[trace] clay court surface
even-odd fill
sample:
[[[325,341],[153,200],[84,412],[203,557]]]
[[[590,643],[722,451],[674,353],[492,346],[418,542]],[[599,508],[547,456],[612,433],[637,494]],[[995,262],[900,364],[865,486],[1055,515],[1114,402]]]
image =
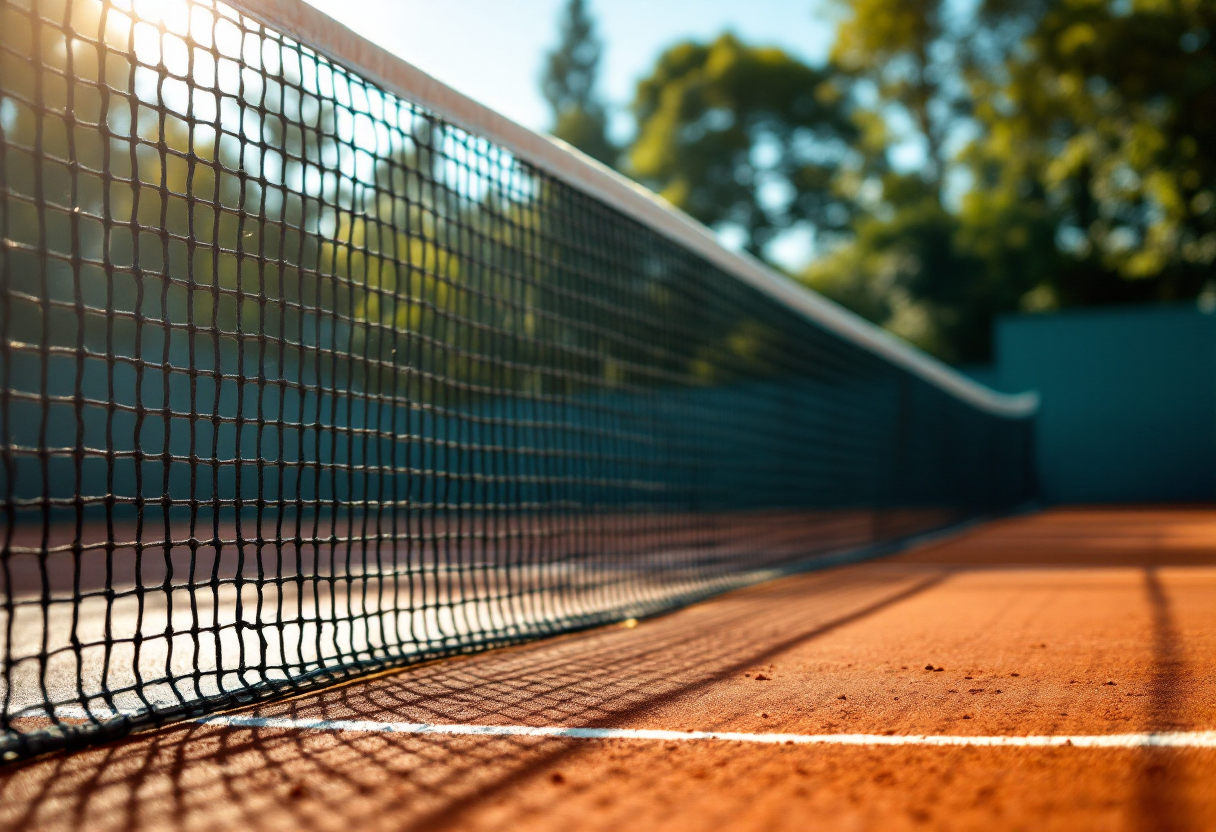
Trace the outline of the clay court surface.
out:
[[[0,770],[0,828],[368,830],[425,829],[1081,829],[1146,830],[1216,829],[1216,734],[1216,693],[1216,510],[1058,510],[1005,520],[894,557],[775,581],[650,620],[419,667],[232,714],[223,722],[180,724],[85,752],[55,755]],[[818,736],[816,741],[747,742],[705,738],[489,736],[394,731],[400,725],[571,727]],[[1154,747],[1134,736],[1108,747],[1081,747],[1090,737],[1141,735],[1149,731],[1181,738],[1175,747]],[[965,744],[1030,736],[1075,744],[1031,747]],[[856,735],[878,735],[903,744],[851,744]],[[964,744],[931,745],[922,734]],[[233,723],[277,719],[258,728]]]

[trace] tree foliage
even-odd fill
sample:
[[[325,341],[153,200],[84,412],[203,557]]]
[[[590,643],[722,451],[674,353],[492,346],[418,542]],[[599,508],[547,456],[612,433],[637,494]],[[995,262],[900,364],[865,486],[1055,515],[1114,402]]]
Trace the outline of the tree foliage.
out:
[[[1213,0],[1045,0],[1018,3],[988,0],[969,16],[943,0],[852,0],[832,58],[852,80],[856,101],[869,100],[855,115],[867,129],[866,172],[874,198],[856,215],[851,242],[806,269],[807,283],[949,360],[967,362],[987,359],[993,318],[1001,312],[1120,302],[1194,298],[1212,278],[1216,244],[1216,64],[1211,35],[1216,19]],[[892,150],[908,143],[921,147],[923,161],[914,170],[893,171]]]
[[[1003,312],[1110,303],[1191,299],[1213,283],[1216,243],[1216,0],[983,0],[970,7],[948,0],[838,0],[844,15],[830,59],[824,67],[809,67],[778,49],[750,46],[727,34],[708,44],[682,43],[663,52],[636,94],[637,137],[626,153],[629,172],[704,223],[735,230],[747,250],[763,256],[772,240],[792,229],[814,234],[817,257],[799,277],[811,286],[950,361],[966,363],[988,359],[994,318]]]
[[[827,73],[809,67],[779,49],[749,47],[728,33],[709,44],[681,43],[663,52],[650,76],[639,83],[633,107],[639,130],[628,155],[628,171],[674,204],[712,227],[730,226],[742,232],[743,247],[758,255],[778,233],[802,221],[826,237],[845,231],[852,218],[852,202],[847,196],[847,181],[860,131],[849,115],[849,106]]]
[[[1196,0],[1186,2],[1069,0],[1042,8],[1000,82],[977,87],[977,115],[985,129],[967,160],[977,175],[976,208],[992,200],[1035,200],[1051,213],[1056,229],[1055,242],[1065,262],[1045,279],[1043,292],[1063,304],[1194,297],[1212,276],[1216,252],[1216,60],[1211,35],[1216,26],[1216,1]]]
[[[542,81],[542,91],[551,108],[553,116],[552,134],[605,164],[614,165],[620,152],[607,135],[607,114],[595,88],[602,48],[585,0],[569,0],[564,8],[560,26],[560,43],[548,54]]]

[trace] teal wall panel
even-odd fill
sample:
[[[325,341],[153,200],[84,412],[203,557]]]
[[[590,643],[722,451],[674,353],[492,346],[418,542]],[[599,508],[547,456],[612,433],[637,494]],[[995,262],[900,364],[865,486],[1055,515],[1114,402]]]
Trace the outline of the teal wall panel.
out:
[[[988,379],[1006,391],[1038,390],[1043,401],[1036,425],[1037,465],[1043,499],[1050,503],[1154,503],[1209,502],[1216,500],[1216,315],[1190,304],[1109,309],[1004,317],[997,322],[995,350],[997,361]]]

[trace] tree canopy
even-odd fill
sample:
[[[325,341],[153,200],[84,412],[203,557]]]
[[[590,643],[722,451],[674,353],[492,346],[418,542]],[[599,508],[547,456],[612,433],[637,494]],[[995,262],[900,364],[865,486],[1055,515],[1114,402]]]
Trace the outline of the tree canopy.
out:
[[[975,211],[992,201],[1034,200],[1050,213],[1062,264],[1045,278],[1043,291],[1059,304],[1194,297],[1213,276],[1216,244],[1216,59],[1210,34],[1216,25],[1216,2],[1201,0],[1183,2],[1071,0],[1046,6],[1029,15],[1028,32],[997,82],[977,86],[976,114],[985,130],[969,151],[967,161],[976,174]]]
[[[628,152],[627,172],[712,228],[730,227],[741,233],[743,248],[759,255],[776,235],[801,221],[825,237],[844,232],[852,218],[853,202],[846,197],[846,183],[859,133],[842,95],[828,74],[809,67],[779,49],[749,47],[727,33],[710,44],[680,43],[662,53],[652,74],[638,84],[633,110],[638,123],[637,137]]]
[[[828,63],[811,67],[779,49],[749,45],[728,34],[708,43],[680,43],[663,52],[635,96],[636,138],[625,154],[626,171],[711,227],[733,230],[742,247],[762,257],[780,234],[813,234],[815,258],[797,277],[838,301],[950,361],[965,363],[988,359],[993,319],[1000,313],[1135,301],[1183,300],[1212,289],[1216,256],[1216,0],[983,0],[971,8],[943,0],[838,0],[844,16]]]
[[[567,0],[560,23],[560,41],[556,48],[548,54],[542,79],[542,91],[552,110],[552,134],[605,164],[614,165],[620,152],[607,135],[607,115],[595,87],[602,48],[585,0]]]

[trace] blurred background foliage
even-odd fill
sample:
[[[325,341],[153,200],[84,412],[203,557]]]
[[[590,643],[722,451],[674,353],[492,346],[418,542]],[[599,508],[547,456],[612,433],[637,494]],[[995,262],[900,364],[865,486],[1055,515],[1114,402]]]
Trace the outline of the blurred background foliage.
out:
[[[306,362],[322,375],[344,374],[373,389],[398,383],[402,364],[423,369],[415,381],[425,398],[443,397],[434,379],[460,377],[461,394],[499,374],[496,383],[537,392],[566,387],[572,377],[649,385],[670,372],[710,380],[687,357],[713,354],[722,366],[744,358],[756,321],[704,319],[666,347],[658,330],[626,336],[621,328],[640,304],[657,311],[701,295],[696,264],[622,249],[614,263],[594,263],[568,245],[572,194],[525,173],[502,153],[279,42],[245,31],[222,13],[208,26],[137,20],[96,0],[42,0],[44,20],[68,20],[87,37],[75,37],[13,5],[0,11],[0,232],[15,304],[8,311],[9,336],[34,344],[46,333],[93,349],[174,362],[211,360],[217,371],[236,372],[239,360],[269,366]],[[726,243],[769,261],[834,300],[955,364],[987,361],[993,321],[998,313],[1191,298],[1216,291],[1216,0],[834,0],[840,26],[830,58],[818,66],[727,33],[709,41],[676,43],[659,54],[626,113],[633,127],[623,142],[595,82],[603,50],[586,0],[569,0],[541,80],[555,135],[646,185],[717,231]],[[574,291],[594,294],[611,320],[592,328],[572,323]],[[506,341],[442,349],[470,319],[503,333]],[[509,279],[484,265],[525,243],[536,250]],[[578,369],[565,375],[518,368],[550,365],[565,350]],[[808,253],[796,266],[778,254],[793,239]],[[429,346],[408,353],[400,341],[403,327]],[[331,359],[339,347],[357,356],[343,369]],[[518,359],[507,369],[492,357],[505,350]],[[265,338],[246,340],[240,329],[255,325]],[[158,334],[149,323],[182,322]]]
[[[41,0],[31,7],[0,3],[0,340],[11,348],[0,363],[11,388],[70,395],[75,381],[91,374],[133,392],[136,410],[197,396],[217,414],[232,412],[224,391],[238,378],[266,397],[264,379],[278,380],[279,390],[352,389],[385,393],[443,408],[470,407],[507,389],[525,398],[681,384],[706,385],[773,372],[791,352],[775,325],[758,321],[738,298],[747,288],[721,273],[707,274],[697,261],[658,235],[636,234],[593,199],[519,162],[510,153],[360,79],[291,41],[257,31],[226,5],[144,3],[134,11],[113,0]],[[544,84],[560,133],[598,157],[615,164],[621,151],[609,142],[594,83],[599,51],[582,1],[573,0]],[[204,393],[177,382],[192,373],[215,381]],[[56,367],[43,382],[44,358]]]
[[[811,67],[779,49],[744,43],[728,33],[709,43],[681,42],[664,51],[635,91],[632,140],[614,149],[605,132],[604,104],[595,97],[595,66],[602,49],[583,1],[572,0],[545,81],[545,90],[578,89],[579,96],[552,95],[555,134],[650,187],[718,232],[726,242],[775,263],[774,247],[800,236],[812,255],[791,276],[948,361],[963,364],[988,361],[993,319],[999,313],[1133,302],[1185,300],[1216,291],[1216,0],[835,0],[841,23],[829,61]]]

